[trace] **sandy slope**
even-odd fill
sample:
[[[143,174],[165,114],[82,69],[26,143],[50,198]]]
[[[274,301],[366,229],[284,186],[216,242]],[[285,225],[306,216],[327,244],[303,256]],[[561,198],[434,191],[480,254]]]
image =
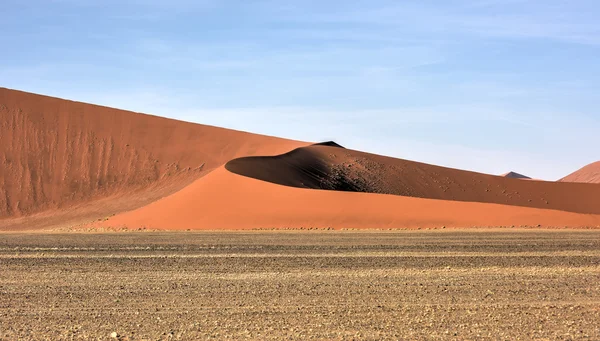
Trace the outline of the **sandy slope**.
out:
[[[600,197],[600,186],[592,186],[585,184],[562,183],[538,181],[526,181],[442,167],[324,145],[315,145],[297,149],[282,155],[271,157],[249,157],[232,160],[225,165],[227,169],[238,174],[282,185],[306,188],[314,188],[392,194],[404,196],[434,199],[502,204],[547,209],[562,210],[571,212],[600,214],[600,206],[596,199]]]
[[[592,215],[503,205],[414,198],[390,195],[306,189],[284,186],[241,176],[219,168],[180,191],[142,208],[110,218],[102,226],[139,228],[178,229],[237,229],[303,227],[364,228],[427,227],[455,226],[459,227],[528,225],[588,227],[600,227],[600,215]]]
[[[138,228],[187,229],[317,227],[341,228],[540,225],[551,226],[596,227],[600,225],[600,186],[592,184],[528,181],[464,171],[348,150],[331,143],[317,145],[178,121],[0,88],[0,230],[31,229],[72,226],[78,224]]]
[[[0,88],[0,228],[18,225],[36,225],[40,222],[30,216],[38,212],[44,224],[59,216],[58,222],[103,217],[126,210],[140,207],[166,195],[173,193],[231,159],[239,156],[283,153],[304,143],[184,122]]]
[[[561,182],[570,182],[593,183],[600,183],[600,161],[593,163],[588,165],[565,177],[559,180]]]

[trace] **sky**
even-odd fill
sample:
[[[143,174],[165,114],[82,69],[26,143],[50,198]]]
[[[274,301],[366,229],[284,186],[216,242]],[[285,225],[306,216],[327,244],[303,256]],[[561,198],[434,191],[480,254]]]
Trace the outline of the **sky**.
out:
[[[333,140],[349,148],[445,166],[494,174],[515,171],[538,179],[555,180],[600,158],[600,1],[529,0],[369,0],[255,0],[0,0],[0,86],[205,124],[308,141]]]

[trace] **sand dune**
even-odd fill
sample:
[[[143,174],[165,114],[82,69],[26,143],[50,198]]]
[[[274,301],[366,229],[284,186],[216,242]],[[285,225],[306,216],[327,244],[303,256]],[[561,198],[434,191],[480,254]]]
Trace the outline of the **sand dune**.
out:
[[[32,214],[42,214],[42,221],[46,222],[56,214],[61,215],[63,224],[73,216],[79,221],[97,217],[104,217],[123,211],[143,206],[161,197],[175,192],[233,158],[243,156],[282,153],[306,143],[184,122],[0,88],[0,220],[0,227],[14,225],[15,220],[6,219],[20,217],[23,224],[37,224]]]
[[[113,217],[97,226],[114,227],[169,229],[241,229],[264,228],[360,228],[475,227],[537,225],[552,227],[600,227],[600,215],[581,214],[561,211],[491,204],[415,198],[392,195],[318,190],[284,186],[234,174],[224,168],[219,168],[180,191],[142,208]]]
[[[600,186],[591,186],[584,184],[561,183],[537,181],[522,181],[518,179],[496,176],[448,168],[323,145],[315,145],[299,148],[285,154],[273,157],[248,157],[232,160],[225,165],[226,169],[238,174],[277,184],[302,188],[323,189],[390,194],[411,197],[446,200],[490,203],[547,209],[561,210],[580,213],[600,214],[600,206],[595,199],[600,197]]]
[[[196,124],[0,88],[0,230],[52,228],[70,226],[104,226],[138,228],[186,229],[318,227],[353,228],[538,225],[551,226],[596,227],[600,224],[599,186],[579,183],[528,181],[452,169],[345,149],[333,142],[311,145],[307,143]]]
[[[600,183],[600,161],[593,163],[588,165],[565,177],[559,180],[561,182],[569,182],[592,183]]]

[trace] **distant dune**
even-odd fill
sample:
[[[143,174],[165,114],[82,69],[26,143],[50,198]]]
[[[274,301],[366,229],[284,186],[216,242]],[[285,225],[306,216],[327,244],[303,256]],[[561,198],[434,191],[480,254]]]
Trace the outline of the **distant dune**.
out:
[[[590,164],[567,176],[559,180],[561,182],[568,182],[591,183],[600,183],[600,161]]]
[[[502,176],[507,178],[522,179],[531,179],[530,177],[514,172],[511,171],[511,172],[506,173],[500,176]]]
[[[513,176],[501,177],[441,167],[345,149],[334,142],[314,144],[195,124],[0,88],[0,230],[15,230],[81,226],[174,229],[222,229],[326,227],[341,228],[466,227],[526,225],[585,227],[600,227],[600,206],[595,199],[600,196],[600,186],[581,183],[523,181]]]

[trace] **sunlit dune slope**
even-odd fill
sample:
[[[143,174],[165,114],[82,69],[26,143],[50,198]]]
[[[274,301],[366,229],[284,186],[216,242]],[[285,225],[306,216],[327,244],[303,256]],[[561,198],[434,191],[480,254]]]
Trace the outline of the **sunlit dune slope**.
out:
[[[94,225],[98,227],[126,228],[185,229],[243,229],[266,228],[381,228],[454,227],[483,227],[520,225],[555,227],[600,227],[600,215],[581,214],[561,211],[493,204],[426,199],[380,194],[317,190],[284,186],[234,174],[223,168],[219,168],[176,193],[139,209],[121,214]]]
[[[55,213],[61,216],[64,223],[72,215],[84,220],[93,216],[102,217],[142,206],[182,188],[215,168],[236,157],[244,156],[282,153],[306,144],[298,142],[174,120],[0,88],[0,227],[14,225],[12,218],[26,217],[41,213],[46,221]],[[30,225],[36,222],[27,220]]]

